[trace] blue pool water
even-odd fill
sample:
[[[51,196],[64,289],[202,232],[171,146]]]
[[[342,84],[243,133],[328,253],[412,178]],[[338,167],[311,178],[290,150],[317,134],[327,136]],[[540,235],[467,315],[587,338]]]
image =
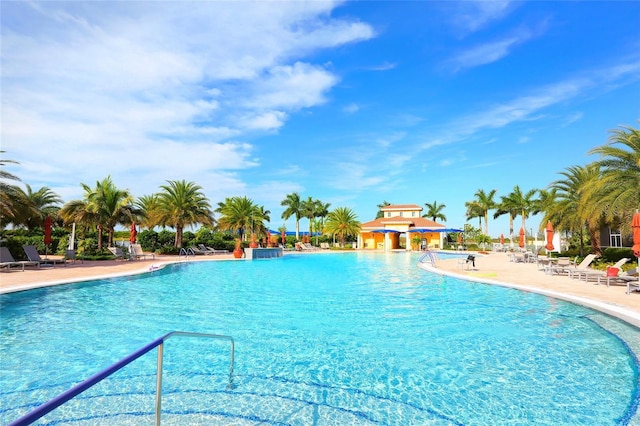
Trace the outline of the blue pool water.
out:
[[[165,333],[175,330],[231,335],[237,346],[232,389],[228,377],[229,348],[223,343],[186,339],[166,343],[163,394],[163,424],[399,424],[493,425],[498,424],[576,425],[637,424],[639,331],[604,314],[538,295],[434,275],[416,267],[418,255],[407,253],[350,253],[346,254],[292,255],[273,260],[208,262],[180,264],[140,276],[73,284],[0,296],[0,424],[5,424]],[[43,420],[54,424],[152,424],[156,355],[152,352]]]

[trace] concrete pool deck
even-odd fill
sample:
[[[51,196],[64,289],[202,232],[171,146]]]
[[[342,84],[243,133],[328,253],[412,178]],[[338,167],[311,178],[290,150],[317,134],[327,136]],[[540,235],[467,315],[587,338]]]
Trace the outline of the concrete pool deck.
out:
[[[640,328],[640,292],[632,292],[626,295],[626,285],[617,284],[608,287],[604,284],[596,285],[591,281],[587,283],[566,276],[550,275],[538,269],[535,263],[519,263],[511,262],[505,253],[477,254],[476,267],[469,270],[460,267],[457,259],[443,259],[437,262],[436,268],[421,265],[426,269],[442,274],[487,284],[504,286],[537,293],[572,302],[598,310],[620,318]],[[187,259],[176,256],[157,256],[154,260],[118,261],[87,261],[63,266],[35,268],[29,267],[23,272],[17,268],[8,272],[0,271],[0,293],[7,293],[54,285],[143,273],[170,263],[180,263],[198,261],[234,260],[232,254],[217,254]],[[295,252],[310,255],[330,252],[329,251]]]

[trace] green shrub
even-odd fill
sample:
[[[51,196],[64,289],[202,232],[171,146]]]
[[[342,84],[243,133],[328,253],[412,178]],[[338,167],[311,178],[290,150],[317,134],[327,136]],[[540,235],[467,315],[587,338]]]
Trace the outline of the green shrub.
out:
[[[609,247],[604,249],[600,260],[607,263],[615,263],[623,258],[636,259],[631,248],[613,247]]]

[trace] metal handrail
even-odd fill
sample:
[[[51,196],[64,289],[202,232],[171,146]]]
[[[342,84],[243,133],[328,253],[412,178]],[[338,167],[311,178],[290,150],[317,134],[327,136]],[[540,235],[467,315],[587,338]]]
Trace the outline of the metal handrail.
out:
[[[155,424],[160,425],[162,390],[162,372],[163,350],[164,342],[173,336],[196,337],[212,338],[217,339],[228,340],[230,344],[229,388],[233,387],[233,373],[235,353],[235,347],[233,338],[229,336],[212,334],[189,332],[173,331],[157,339],[137,350],[110,366],[50,400],[20,418],[9,424],[9,426],[16,426],[29,425],[57,408],[134,361],[158,346],[157,374],[156,383]]]

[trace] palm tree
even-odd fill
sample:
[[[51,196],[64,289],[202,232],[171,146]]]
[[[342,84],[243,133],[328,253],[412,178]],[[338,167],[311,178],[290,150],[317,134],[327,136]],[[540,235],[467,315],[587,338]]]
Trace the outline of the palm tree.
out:
[[[4,182],[4,180],[8,180],[21,181],[18,177],[0,168],[0,225],[3,227],[15,217],[16,213],[14,207],[14,205],[18,197],[17,191],[18,187]],[[12,160],[0,159],[0,167],[5,167],[8,163],[19,164],[18,162]],[[0,150],[0,155],[6,152],[1,150]]]
[[[316,226],[316,232],[321,232],[324,227],[324,221],[328,214],[329,213],[330,203],[324,203],[319,200],[315,200],[315,216],[318,220]],[[316,246],[318,243],[318,237],[316,234]]]
[[[301,201],[300,196],[297,192],[293,192],[295,193],[288,194],[285,199],[281,202],[281,206],[286,206],[287,208],[283,212],[281,217],[285,220],[292,216],[296,217],[295,218],[296,232],[296,240],[299,240],[299,222],[302,216],[302,205]]]
[[[493,198],[497,192],[495,189],[487,193],[484,190],[480,189],[473,195],[477,198],[472,202],[464,203],[468,210],[467,217],[470,218],[469,211],[475,217],[482,217],[484,220],[484,234],[488,235],[488,212],[496,208],[496,204]]]
[[[311,198],[313,197],[308,197],[307,200],[302,201],[300,207],[301,212],[301,216],[307,218],[309,221],[309,236],[313,235],[312,234],[312,223],[315,217],[316,213],[316,201]]]
[[[506,196],[502,196],[500,203],[496,206],[496,210],[493,216],[494,220],[507,213],[509,217],[509,233],[510,243],[513,247],[514,235],[514,222],[515,218],[520,212],[520,207],[518,203],[518,197],[517,193],[520,192],[520,188],[516,186],[513,192]]]
[[[42,226],[47,215],[55,217],[59,209],[58,204],[62,204],[62,199],[48,187],[43,187],[34,192],[29,184],[25,184],[26,192],[20,188],[17,188],[18,199],[22,200],[18,209],[16,223],[24,224],[30,231],[37,227]]]
[[[560,173],[565,179],[554,181],[550,187],[556,191],[555,203],[550,207],[547,215],[555,224],[556,229],[579,233],[580,237],[580,251],[583,256],[584,252],[582,233],[585,226],[589,234],[593,253],[600,254],[599,237],[599,225],[601,216],[593,214],[593,210],[586,201],[586,197],[589,192],[589,186],[597,185],[597,181],[601,177],[599,164],[593,163],[584,166],[573,166]]]
[[[332,234],[339,237],[341,242],[342,247],[344,247],[346,237],[353,236],[357,236],[361,230],[361,223],[357,220],[357,216],[351,209],[343,207],[339,207],[328,214],[324,229],[326,233]]]
[[[148,229],[152,229],[159,224],[158,213],[158,209],[159,199],[158,194],[143,195],[137,199],[134,204],[135,207],[139,213],[134,220],[142,227]]]
[[[390,203],[385,200],[380,204],[377,205],[378,209],[378,212],[375,218],[376,219],[383,218],[384,216],[382,209],[383,208],[387,206],[392,205]]]
[[[114,229],[116,225],[130,223],[133,216],[132,197],[127,190],[119,190],[112,181],[110,175],[101,181],[97,181],[94,189],[81,182],[85,194],[83,200],[74,200],[65,204],[59,213],[66,223],[75,222],[96,227],[98,231],[98,250],[102,250],[102,240],[104,229],[108,231],[108,245],[112,247]]]
[[[603,216],[609,221],[616,219],[620,220],[624,229],[628,230],[632,215],[635,210],[640,208],[640,157],[640,130],[629,127],[624,127],[610,131],[611,135],[607,144],[590,150],[590,154],[600,154],[601,158],[597,162],[601,171],[600,179],[586,192],[587,203],[592,207],[594,214]]]
[[[446,223],[446,216],[441,212],[447,206],[444,204],[438,205],[437,201],[434,201],[432,204],[428,203],[424,203],[427,208],[427,212],[421,217],[431,218],[435,222],[439,219]]]
[[[225,231],[231,231],[238,234],[241,240],[246,239],[247,230],[253,233],[257,231],[260,234],[266,234],[266,229],[264,222],[270,221],[270,212],[264,209],[264,207],[258,206],[250,199],[245,196],[243,197],[234,197],[226,198],[224,202],[219,202],[216,212],[222,214],[218,221],[218,228]]]
[[[158,194],[157,217],[159,225],[174,227],[176,231],[175,240],[175,247],[182,248],[182,239],[184,227],[199,224],[214,226],[213,213],[208,199],[204,194],[201,187],[193,182],[188,182],[184,180],[178,181],[167,181],[168,184],[159,186],[163,190]]]

